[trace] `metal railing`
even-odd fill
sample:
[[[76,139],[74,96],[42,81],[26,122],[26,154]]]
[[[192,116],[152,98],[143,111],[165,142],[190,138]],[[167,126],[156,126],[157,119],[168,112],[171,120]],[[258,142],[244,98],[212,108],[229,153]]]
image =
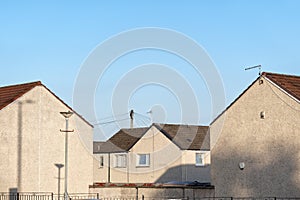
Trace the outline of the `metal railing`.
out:
[[[99,193],[76,193],[72,194],[73,193],[69,194],[69,198],[72,200],[74,199],[75,200],[83,200],[87,199],[85,200],[90,199],[88,200],[95,199],[99,199]]]
[[[138,199],[145,200],[300,200],[300,197],[193,197],[195,198],[187,197],[147,197],[143,195]],[[117,200],[115,199],[109,199],[112,200]]]
[[[120,197],[116,196],[117,197],[100,197],[101,200],[137,200],[136,197],[130,196],[124,196]]]
[[[33,193],[0,193],[0,200],[53,200],[53,194],[51,193],[37,193],[31,192]]]
[[[198,197],[200,198],[196,197],[198,198],[192,198],[195,200],[300,200],[300,197]]]
[[[25,192],[27,193],[0,193],[0,200],[64,200],[64,195],[59,195],[52,193],[34,193],[36,192],[29,193]],[[99,199],[99,194],[97,193],[77,193],[75,194],[68,194],[69,200],[86,200]]]
[[[151,197],[145,196],[143,195],[138,197],[136,196],[102,196],[98,193],[73,193],[69,194],[68,193],[69,200],[300,200],[300,197],[199,197],[195,198],[187,197]],[[52,193],[38,193],[34,192],[18,193],[1,193],[0,191],[0,200],[64,200],[64,196],[63,194],[59,195]]]

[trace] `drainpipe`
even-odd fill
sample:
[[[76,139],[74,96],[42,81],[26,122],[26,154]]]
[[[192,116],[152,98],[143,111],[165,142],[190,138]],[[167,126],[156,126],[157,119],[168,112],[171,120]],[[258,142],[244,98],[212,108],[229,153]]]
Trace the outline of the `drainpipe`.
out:
[[[126,159],[127,157],[127,162],[126,160],[127,164],[126,162],[127,172],[127,183],[129,183],[129,169],[130,165],[129,160],[130,162],[129,154],[129,150],[127,153]]]
[[[110,166],[110,153],[108,153],[108,183],[112,182],[110,180],[110,169],[111,171]]]
[[[136,187],[136,200],[138,200],[138,187]]]

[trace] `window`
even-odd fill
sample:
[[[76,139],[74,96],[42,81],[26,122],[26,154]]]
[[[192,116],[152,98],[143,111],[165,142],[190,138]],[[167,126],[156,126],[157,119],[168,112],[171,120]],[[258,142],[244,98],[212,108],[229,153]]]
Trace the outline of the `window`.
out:
[[[148,167],[150,164],[150,154],[138,154],[137,157],[137,166],[142,167]]]
[[[115,167],[118,168],[125,168],[126,166],[127,161],[127,157],[126,154],[118,154],[116,155],[115,156]]]
[[[104,164],[104,157],[102,156],[100,156],[99,161],[99,168],[103,168]]]
[[[198,166],[204,166],[205,162],[204,164],[204,155],[206,154],[202,153],[196,153],[195,156],[195,165]]]

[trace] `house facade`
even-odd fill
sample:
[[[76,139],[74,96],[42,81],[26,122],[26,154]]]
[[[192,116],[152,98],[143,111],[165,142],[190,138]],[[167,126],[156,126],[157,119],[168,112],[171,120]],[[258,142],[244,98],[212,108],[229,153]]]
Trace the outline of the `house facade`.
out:
[[[59,129],[65,129],[66,123],[60,112],[70,110],[74,113],[69,122],[69,129],[74,129],[74,132],[69,133],[68,186],[69,193],[76,193],[99,192],[109,195],[116,193],[133,195],[139,190],[139,195],[146,194],[150,196],[171,194],[176,197],[177,193],[185,197],[300,197],[300,76],[287,75],[270,73],[262,73],[253,83],[208,126],[198,126],[167,124],[153,124],[149,127],[144,128],[122,129],[105,142],[93,142],[93,127],[81,116],[74,111],[45,86],[40,82],[36,82],[0,88],[0,192],[51,192],[63,194],[65,157],[65,134]],[[197,184],[197,189],[183,184],[193,183]]]
[[[69,130],[74,129],[74,132],[70,132],[68,136],[68,193],[84,193],[88,192],[88,185],[93,182],[93,159],[92,154],[93,128],[90,124],[74,111],[45,86],[40,81],[31,83],[9,86],[0,88],[0,188],[0,192],[52,192],[60,194],[64,193],[65,169],[65,145],[65,133],[60,131],[60,129],[64,130],[66,126],[65,118],[59,113],[63,111],[70,111],[75,112],[69,120]]]
[[[94,167],[94,181],[104,183],[159,183],[182,182],[190,182],[197,181],[203,183],[210,183],[210,167],[209,138],[208,127],[204,126],[173,125],[167,124],[154,124],[147,128],[122,129],[107,141],[94,143],[94,154],[95,158]]]
[[[300,197],[300,77],[288,75],[269,73],[262,73],[260,77],[251,84],[220,116],[212,122],[210,127],[211,139],[210,143],[211,149],[211,167],[212,183],[215,187],[215,196],[256,197]]]

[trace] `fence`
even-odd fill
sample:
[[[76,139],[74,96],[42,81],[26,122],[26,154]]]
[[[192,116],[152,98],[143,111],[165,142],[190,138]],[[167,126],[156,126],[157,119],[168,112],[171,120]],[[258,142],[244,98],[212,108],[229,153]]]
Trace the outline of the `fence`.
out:
[[[0,200],[53,200],[53,196],[52,193],[0,193]]]
[[[0,193],[0,200],[64,200],[64,195],[59,195],[52,193]],[[68,194],[68,199],[71,200],[89,200],[100,199],[99,196],[99,194],[95,193],[77,193],[75,194]]]
[[[210,197],[192,198],[183,198],[165,197],[146,197],[142,196],[142,200],[300,200],[300,197]]]
[[[100,195],[98,194],[100,193],[78,193],[74,194],[69,194],[68,197],[69,200],[140,200],[138,199],[145,200],[300,200],[300,197],[212,197],[190,198],[185,198],[177,197],[179,198],[169,197],[145,197],[143,194],[139,199],[135,196],[121,196],[123,197],[116,196],[104,197]],[[64,195],[59,195],[52,193],[36,193],[32,192],[34,193],[0,193],[0,200],[64,200]]]

